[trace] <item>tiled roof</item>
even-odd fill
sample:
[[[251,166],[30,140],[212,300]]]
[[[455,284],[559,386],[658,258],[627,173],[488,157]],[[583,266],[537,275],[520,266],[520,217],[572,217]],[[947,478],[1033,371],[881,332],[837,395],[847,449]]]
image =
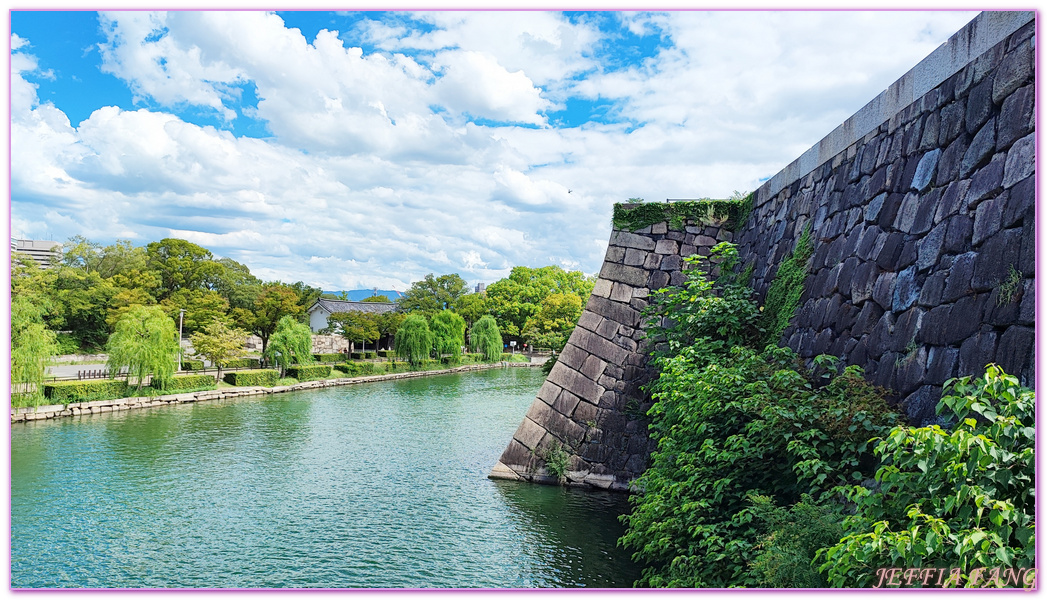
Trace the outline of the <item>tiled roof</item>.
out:
[[[312,312],[315,308],[320,307],[324,308],[328,313],[345,312],[364,312],[378,314],[394,311],[396,308],[396,303],[374,302],[365,302],[334,300],[321,298],[317,300],[313,306],[309,308],[307,312]]]

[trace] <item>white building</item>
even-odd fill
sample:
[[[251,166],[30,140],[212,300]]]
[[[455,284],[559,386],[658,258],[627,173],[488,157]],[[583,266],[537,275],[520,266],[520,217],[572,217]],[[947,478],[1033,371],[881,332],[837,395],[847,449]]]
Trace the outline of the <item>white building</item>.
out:
[[[62,254],[62,243],[53,241],[26,240],[11,238],[11,251],[26,254],[33,258],[42,268],[47,268],[60,262]]]
[[[321,298],[316,301],[307,311],[310,327],[314,333],[328,327],[328,317],[337,312],[362,312],[378,314],[394,311],[396,307],[396,303],[374,302],[364,302],[333,300]]]

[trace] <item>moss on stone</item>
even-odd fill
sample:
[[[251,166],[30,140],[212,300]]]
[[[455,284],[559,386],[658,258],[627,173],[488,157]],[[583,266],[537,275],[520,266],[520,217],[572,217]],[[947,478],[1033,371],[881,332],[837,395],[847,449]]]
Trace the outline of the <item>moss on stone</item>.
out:
[[[715,199],[704,199],[661,203],[615,204],[612,221],[614,228],[630,231],[635,231],[657,223],[668,222],[672,229],[682,229],[687,220],[705,224],[724,222],[727,229],[734,230],[744,223],[752,209],[752,205],[754,192],[739,200]]]

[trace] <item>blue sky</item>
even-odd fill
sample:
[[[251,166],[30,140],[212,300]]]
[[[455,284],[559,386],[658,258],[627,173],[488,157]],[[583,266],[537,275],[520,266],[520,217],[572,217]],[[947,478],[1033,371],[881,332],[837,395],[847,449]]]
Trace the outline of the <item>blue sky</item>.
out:
[[[514,265],[552,265],[597,272],[609,234],[611,205],[629,198],[721,197],[755,188],[865,104],[972,18],[974,12],[509,12],[485,11],[388,12],[11,12],[12,235],[36,239],[83,235],[102,244],[125,238],[141,244],[164,237],[182,237],[246,264],[262,279],[300,280],[327,289],[403,289],[428,273],[459,273],[471,283],[498,280]]]

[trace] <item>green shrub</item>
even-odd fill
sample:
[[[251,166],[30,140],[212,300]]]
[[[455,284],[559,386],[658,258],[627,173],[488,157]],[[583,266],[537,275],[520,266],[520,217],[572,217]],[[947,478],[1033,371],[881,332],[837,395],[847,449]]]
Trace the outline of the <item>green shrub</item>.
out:
[[[68,333],[56,333],[56,340],[58,345],[57,354],[62,355],[79,354],[81,349],[80,343],[79,339]]]
[[[353,360],[361,360],[365,359],[365,353],[361,351],[355,351],[350,353],[350,358]]]
[[[236,368],[248,368],[257,369],[260,365],[260,359],[256,357],[244,357],[231,360],[222,367],[227,369]]]
[[[296,378],[299,382],[324,379],[331,375],[332,365],[293,365],[286,368],[284,376]]]
[[[407,316],[395,334],[396,351],[397,357],[406,360],[414,365],[418,365],[429,358],[433,349],[434,337],[424,316],[417,314],[412,314]]]
[[[206,374],[200,375],[175,375],[170,382],[168,382],[162,390],[157,390],[165,394],[170,393],[179,393],[191,391],[196,391],[207,390],[216,388],[216,382],[213,376]]]
[[[645,492],[632,498],[634,506],[622,544],[635,550],[635,558],[648,563],[641,583],[657,587],[720,587],[760,585],[760,580],[747,564],[757,556],[759,540],[767,533],[766,526],[754,520],[748,494],[770,496],[783,506],[797,503],[805,493],[823,502],[838,485],[856,484],[872,475],[870,438],[884,433],[898,418],[889,411],[881,391],[864,380],[860,368],[851,366],[838,375],[831,370],[821,383],[800,367],[792,350],[769,348],[763,355],[744,347],[734,347],[720,361],[710,363],[708,351],[700,343],[683,349],[676,357],[659,359],[661,374],[652,386],[655,403],[648,413],[652,420],[649,430],[658,443],[649,467],[636,482]],[[823,366],[832,363],[829,356],[817,361]]]
[[[386,373],[389,363],[355,362],[349,362],[341,364],[338,368],[352,377],[365,376]]]
[[[239,371],[226,373],[223,378],[225,382],[235,386],[250,386],[273,387],[276,383],[280,376],[278,370],[266,369],[261,370]]]
[[[377,353],[378,356],[384,358],[390,358],[395,356],[395,352],[392,350],[378,350]]]
[[[331,362],[338,362],[344,360],[346,354],[342,353],[322,353],[318,354],[312,354],[313,358],[318,362],[328,363]]]
[[[103,379],[99,380],[67,381],[59,381],[43,384],[44,397],[54,403],[67,405],[71,403],[113,399],[126,397],[128,388],[126,380]]]
[[[450,356],[443,356],[439,359],[441,364],[447,366],[456,366],[462,364],[462,357],[449,355]]]
[[[204,361],[196,359],[183,359],[181,362],[181,370],[194,371],[204,370]]]
[[[367,359],[375,359],[378,357],[377,352],[373,351],[365,351],[364,354],[364,358]]]
[[[948,381],[936,411],[955,425],[947,428],[937,424],[918,428],[899,426],[883,436],[874,450],[883,462],[875,476],[880,488],[876,493],[862,486],[851,487],[848,498],[857,505],[857,512],[843,523],[848,535],[822,554],[822,568],[833,587],[876,585],[876,569],[924,567],[957,568],[962,575],[952,585],[982,587],[990,577],[988,573],[978,582],[967,578],[977,568],[1009,567],[1015,569],[1034,568],[1035,395],[995,365],[989,365],[983,378],[965,377]]]
[[[530,359],[524,354],[514,353],[501,353],[501,361],[514,362],[529,362]]]
[[[843,536],[843,507],[835,503],[831,505],[818,504],[808,495],[803,495],[801,501],[787,509],[776,505],[773,499],[767,496],[751,495],[753,517],[769,531],[756,546],[758,553],[750,565],[759,587],[772,588],[822,588],[827,586],[827,581],[813,562],[818,550],[832,546]]]

